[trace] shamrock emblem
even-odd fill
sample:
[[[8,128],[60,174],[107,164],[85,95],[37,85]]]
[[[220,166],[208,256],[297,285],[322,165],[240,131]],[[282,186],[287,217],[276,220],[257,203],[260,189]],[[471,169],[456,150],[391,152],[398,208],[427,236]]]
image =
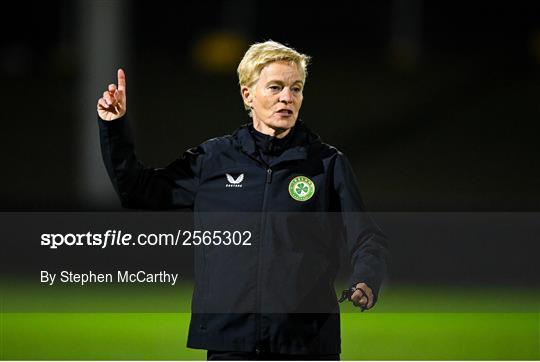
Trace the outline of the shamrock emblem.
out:
[[[297,186],[296,190],[297,194],[302,195],[303,193],[307,193],[309,190],[308,186],[303,183],[299,183]]]
[[[297,176],[289,182],[288,190],[290,195],[294,200],[303,202],[308,200],[314,195],[315,191],[315,186],[312,180],[305,176]]]

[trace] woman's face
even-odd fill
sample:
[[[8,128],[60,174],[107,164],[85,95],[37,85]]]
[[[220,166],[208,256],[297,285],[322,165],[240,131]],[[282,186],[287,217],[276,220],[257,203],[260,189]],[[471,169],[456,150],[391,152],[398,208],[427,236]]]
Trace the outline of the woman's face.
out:
[[[285,136],[288,132],[295,124],[302,104],[303,96],[303,81],[297,65],[293,63],[281,61],[277,61],[267,65],[262,69],[258,80],[251,88],[245,87],[241,89],[245,102],[251,107],[254,126],[260,132],[271,135],[281,137]]]

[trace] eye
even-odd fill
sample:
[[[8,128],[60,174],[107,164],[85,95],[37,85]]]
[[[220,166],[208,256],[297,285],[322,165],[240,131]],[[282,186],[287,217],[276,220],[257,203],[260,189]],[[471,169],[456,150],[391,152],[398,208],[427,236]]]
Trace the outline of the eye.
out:
[[[294,87],[293,86],[292,91],[296,93],[300,93],[302,92],[302,88],[300,87]]]
[[[280,91],[281,89],[281,87],[277,85],[272,85],[268,87],[270,90],[275,91]]]

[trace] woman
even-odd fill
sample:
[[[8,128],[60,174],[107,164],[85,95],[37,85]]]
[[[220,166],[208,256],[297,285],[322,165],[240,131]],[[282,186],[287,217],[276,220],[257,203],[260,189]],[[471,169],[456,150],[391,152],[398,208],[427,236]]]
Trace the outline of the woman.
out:
[[[339,311],[333,286],[338,267],[339,233],[346,238],[353,269],[349,299],[363,309],[373,308],[386,270],[387,242],[379,229],[365,214],[353,171],[345,156],[335,148],[322,142],[298,117],[302,104],[309,57],[277,42],[269,41],[251,45],[238,67],[241,96],[253,122],[239,128],[231,135],[215,138],[185,152],[183,156],[162,169],[146,168],[136,159],[126,114],[126,83],[124,71],[118,69],[118,85],[111,84],[97,103],[103,158],[112,181],[124,207],[160,209],[169,208],[190,208],[200,215],[200,225],[214,226],[221,222],[205,215],[212,212],[241,212],[256,217],[246,222],[255,237],[253,246],[246,248],[220,248],[213,246],[196,248],[195,286],[188,343],[188,347],[208,349],[208,359],[339,359],[340,348]],[[328,212],[339,212],[340,233],[336,231]]]

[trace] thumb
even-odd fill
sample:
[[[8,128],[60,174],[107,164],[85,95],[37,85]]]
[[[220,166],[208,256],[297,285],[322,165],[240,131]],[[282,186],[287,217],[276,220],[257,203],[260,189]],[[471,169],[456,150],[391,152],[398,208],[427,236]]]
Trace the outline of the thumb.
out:
[[[123,92],[127,91],[126,90],[126,80],[124,71],[120,68],[117,72],[118,86],[118,91]]]

